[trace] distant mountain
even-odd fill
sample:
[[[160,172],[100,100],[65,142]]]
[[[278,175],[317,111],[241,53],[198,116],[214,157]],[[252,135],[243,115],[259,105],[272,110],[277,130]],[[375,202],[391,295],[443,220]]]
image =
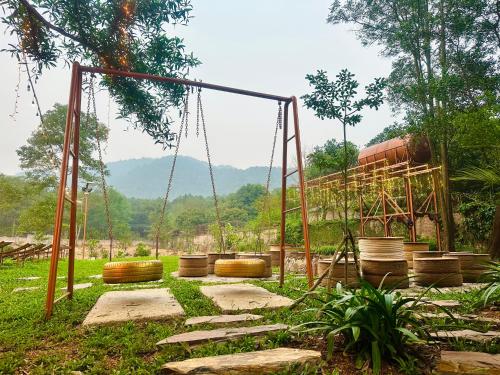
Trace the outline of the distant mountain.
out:
[[[164,196],[173,159],[173,155],[160,158],[147,158],[126,160],[107,163],[110,174],[106,181],[117,190],[128,197],[143,198],[156,198]],[[169,200],[185,194],[208,196],[212,194],[209,172],[207,162],[184,156],[178,156]],[[240,169],[230,166],[214,166],[214,172],[217,194],[226,195],[235,191],[242,186],[249,183],[258,184],[265,184],[268,171],[268,167],[252,167],[245,169]],[[281,168],[274,167],[272,171],[271,184],[271,190],[281,186]]]

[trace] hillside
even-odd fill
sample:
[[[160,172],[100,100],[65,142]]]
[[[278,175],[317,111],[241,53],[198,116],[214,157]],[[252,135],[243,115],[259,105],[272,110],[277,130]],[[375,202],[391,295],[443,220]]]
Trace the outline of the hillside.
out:
[[[173,156],[167,156],[162,158],[147,158],[126,160],[106,163],[111,175],[107,178],[108,183],[120,192],[129,197],[144,198],[157,198],[165,194]],[[202,161],[186,156],[178,156],[170,198],[172,199],[185,194],[208,196],[212,194],[207,162]],[[244,170],[229,166],[214,166],[214,171],[217,193],[221,195],[225,195],[234,192],[243,185],[251,183],[265,184],[268,167],[251,167]],[[280,168],[275,167],[272,172],[271,185],[272,189],[280,187]]]

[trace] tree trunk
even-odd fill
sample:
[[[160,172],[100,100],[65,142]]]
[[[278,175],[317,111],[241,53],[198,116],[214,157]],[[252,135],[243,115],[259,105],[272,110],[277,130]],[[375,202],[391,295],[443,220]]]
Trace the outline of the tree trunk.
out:
[[[444,235],[443,238],[445,251],[455,251],[455,229],[453,215],[453,209],[451,199],[451,194],[449,184],[449,176],[448,149],[446,141],[440,141],[440,152],[442,179],[442,210],[441,208]]]
[[[489,252],[493,260],[494,259],[499,259],[500,257],[500,205],[497,205],[496,208],[495,216],[494,218],[490,245]]]

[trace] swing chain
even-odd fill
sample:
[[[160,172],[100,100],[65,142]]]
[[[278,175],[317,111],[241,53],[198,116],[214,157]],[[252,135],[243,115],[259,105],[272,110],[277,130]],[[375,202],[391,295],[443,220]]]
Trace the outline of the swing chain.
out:
[[[99,161],[99,168],[101,180],[101,185],[103,193],[103,197],[105,205],[105,209],[106,217],[108,228],[108,236],[110,241],[109,254],[109,260],[112,261],[113,237],[113,231],[110,211],[110,207],[108,191],[105,178],[104,163],[102,157],[102,151],[100,138],[99,133],[99,123],[97,120],[96,103],[94,85],[94,79],[95,75],[91,74],[89,85],[89,96],[87,106],[87,117],[86,122],[88,126],[90,121],[90,116],[91,104],[92,102],[92,107],[94,119],[96,123],[96,139]]]
[[[215,180],[212,165],[208,142],[205,121],[202,103],[201,98],[201,88],[199,86],[197,96],[197,119],[201,119],[201,123],[204,137],[208,164],[211,181],[214,202],[216,214],[216,218],[219,229],[220,235],[220,241],[222,253],[225,253],[225,246],[223,232],[223,228],[220,216],[220,213],[218,201],[215,185]]]
[[[189,86],[187,89],[185,103],[183,111],[181,118],[179,132],[177,135],[177,140],[174,153],[174,157],[172,162],[172,166],[170,171],[168,183],[166,192],[164,198],[162,208],[160,213],[160,217],[157,224],[155,236],[156,248],[156,258],[158,258],[159,244],[160,231],[164,221],[165,213],[169,195],[171,190],[173,180],[173,176],[176,164],[180,143],[182,137],[184,126],[186,127],[186,135],[187,137],[188,119],[188,100],[190,88],[189,90]]]

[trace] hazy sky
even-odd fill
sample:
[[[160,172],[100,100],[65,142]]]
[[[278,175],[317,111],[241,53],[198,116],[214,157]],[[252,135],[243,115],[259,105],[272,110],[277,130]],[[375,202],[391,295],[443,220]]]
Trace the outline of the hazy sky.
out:
[[[187,51],[193,51],[203,64],[191,72],[190,76],[208,82],[288,96],[293,95],[300,96],[310,91],[304,76],[323,68],[333,77],[341,68],[347,68],[356,75],[362,86],[378,76],[386,76],[390,70],[390,61],[379,56],[377,48],[363,48],[348,27],[325,24],[330,1],[276,0],[272,1],[260,0],[247,1],[215,0],[209,1],[193,0],[193,18],[187,27],[177,27],[174,32],[185,38]],[[204,90],[204,105],[213,162],[244,168],[253,165],[266,165],[269,160],[277,108],[276,102]],[[13,174],[20,171],[15,150],[24,143],[37,124],[31,93],[26,91],[26,76],[22,75],[18,114],[15,122],[9,115],[13,112],[18,74],[17,60],[6,53],[0,53],[0,66],[2,71],[0,90],[0,173]],[[113,119],[117,107],[111,102],[110,140],[105,157],[106,161],[146,157],[159,157],[172,152],[155,145],[148,136],[137,131],[127,130],[127,123]],[[337,122],[319,120],[301,104],[299,111],[303,149],[307,152],[331,138],[341,139],[341,128]],[[56,102],[67,103],[70,73],[68,68],[61,67],[46,72],[36,87],[43,113]],[[385,105],[378,111],[367,110],[361,124],[348,130],[348,139],[361,146],[395,120],[389,108]],[[183,140],[180,153],[205,160],[203,141],[193,136]],[[98,113],[100,120],[106,122],[108,110],[108,95],[104,93],[98,95]],[[5,48],[11,40],[9,34],[1,33],[0,48]],[[282,150],[278,141],[278,156]],[[190,125],[193,130],[196,124],[192,121]],[[86,107],[84,96],[82,108]]]

